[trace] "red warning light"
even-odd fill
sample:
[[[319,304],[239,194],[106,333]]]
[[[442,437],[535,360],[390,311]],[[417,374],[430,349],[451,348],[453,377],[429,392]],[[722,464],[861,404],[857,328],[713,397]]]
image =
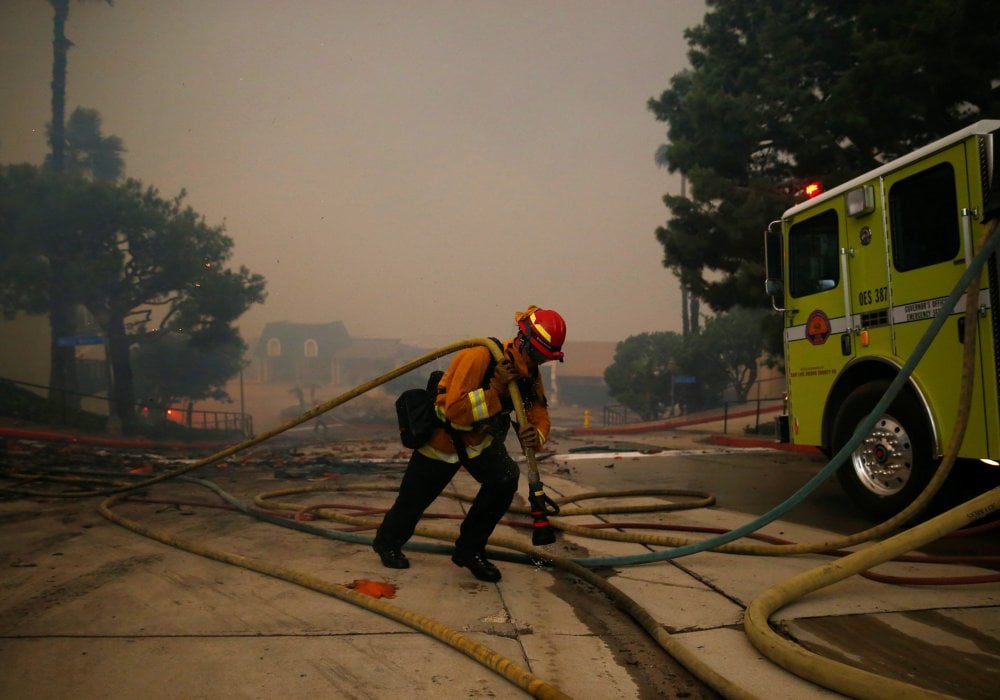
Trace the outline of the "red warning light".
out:
[[[804,193],[809,199],[817,196],[823,192],[823,188],[821,183],[817,181],[813,181],[806,184],[803,189]]]

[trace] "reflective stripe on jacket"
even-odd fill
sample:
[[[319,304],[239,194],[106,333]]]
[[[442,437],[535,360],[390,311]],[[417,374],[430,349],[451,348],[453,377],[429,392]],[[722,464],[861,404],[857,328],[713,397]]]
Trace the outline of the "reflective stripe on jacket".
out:
[[[485,375],[490,365],[491,351],[481,345],[458,352],[440,381],[436,407],[437,416],[461,435],[469,457],[473,459],[493,443],[493,437],[488,430],[488,420],[504,412],[500,397],[493,388],[483,387]],[[536,373],[530,392],[522,391],[527,419],[539,431],[540,445],[546,441],[551,427],[541,377]],[[430,440],[418,450],[426,456],[441,461],[456,463],[458,459],[451,435],[443,427],[435,428]],[[513,340],[508,340],[504,345],[505,354],[514,361],[518,377],[526,379],[532,376],[524,357],[513,349]]]

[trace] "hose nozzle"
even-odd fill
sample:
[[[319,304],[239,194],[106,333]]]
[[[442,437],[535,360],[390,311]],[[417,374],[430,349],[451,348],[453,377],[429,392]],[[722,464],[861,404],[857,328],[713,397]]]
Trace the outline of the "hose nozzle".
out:
[[[556,539],[555,531],[548,519],[548,515],[558,515],[559,507],[552,499],[547,496],[539,483],[536,488],[531,489],[529,496],[530,513],[533,519],[532,544],[538,546],[553,544]]]

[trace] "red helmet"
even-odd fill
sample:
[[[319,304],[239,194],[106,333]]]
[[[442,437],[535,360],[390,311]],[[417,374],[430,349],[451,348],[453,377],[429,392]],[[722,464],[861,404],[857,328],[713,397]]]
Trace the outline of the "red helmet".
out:
[[[563,360],[564,355],[561,350],[566,334],[566,324],[561,315],[555,311],[544,309],[535,309],[534,311],[521,317],[518,322],[519,330],[537,351],[548,360]]]

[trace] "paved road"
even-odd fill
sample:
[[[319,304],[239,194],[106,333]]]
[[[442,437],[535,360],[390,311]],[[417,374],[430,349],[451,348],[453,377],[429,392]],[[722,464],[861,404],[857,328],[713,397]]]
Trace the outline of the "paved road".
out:
[[[657,488],[683,488],[706,491],[715,495],[718,507],[755,515],[763,514],[793,495],[826,465],[826,458],[819,454],[765,449],[725,449],[712,444],[708,434],[666,431],[642,436],[566,436],[560,439],[559,450],[572,453],[560,462],[574,480],[598,490]],[[782,516],[782,520],[820,528],[840,534],[849,534],[870,528],[874,523],[854,508],[833,477],[821,485],[798,506]],[[955,468],[965,469],[966,481],[948,483],[946,492],[932,504],[932,512],[940,512],[946,503],[956,504],[1000,484],[1000,470],[973,463],[964,463]],[[961,555],[1000,555],[1000,538],[993,532],[929,545],[928,551]],[[647,453],[636,457],[638,450]]]

